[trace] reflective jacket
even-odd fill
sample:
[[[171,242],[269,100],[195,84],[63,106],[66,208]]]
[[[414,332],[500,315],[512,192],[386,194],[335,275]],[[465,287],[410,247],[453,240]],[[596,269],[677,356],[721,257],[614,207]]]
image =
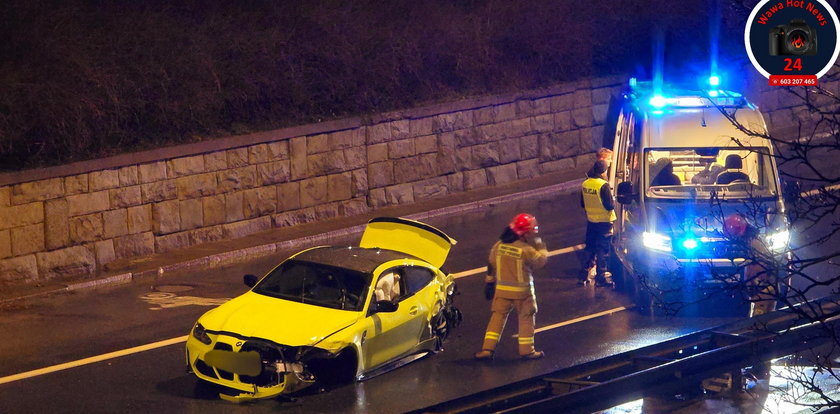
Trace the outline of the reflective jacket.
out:
[[[489,257],[489,271],[486,279],[486,283],[496,283],[495,292],[496,297],[512,299],[524,299],[534,294],[532,270],[540,268],[546,264],[548,256],[548,251],[542,243],[536,248],[521,239],[511,243],[496,242],[491,249]]]
[[[601,192],[604,185],[608,185],[607,181],[601,178],[590,178],[585,179],[582,185],[582,198],[588,221],[595,223],[613,223],[616,219],[616,215],[612,205],[606,206],[602,198]]]

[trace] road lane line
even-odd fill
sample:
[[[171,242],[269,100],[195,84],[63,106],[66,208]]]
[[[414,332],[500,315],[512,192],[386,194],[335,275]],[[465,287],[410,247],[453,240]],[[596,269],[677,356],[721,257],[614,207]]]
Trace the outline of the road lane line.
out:
[[[560,327],[565,326],[595,318],[630,309],[632,306],[628,307],[623,306],[584,316],[569,320],[539,328],[535,330],[535,334]],[[515,334],[511,336],[515,338],[519,335]]]
[[[77,367],[132,354],[185,342],[188,337],[184,336],[156,342],[87,358],[38,369],[4,377],[0,377],[0,384],[3,384]],[[551,251],[548,253],[549,257],[567,253],[582,249],[584,245],[581,244]],[[460,278],[481,273],[487,271],[487,266],[460,272],[453,274],[453,278]]]
[[[547,252],[549,257],[550,257],[571,252],[583,249],[585,245],[583,244],[579,244],[577,245],[563,248]],[[472,269],[452,274],[452,276],[456,279],[465,277],[481,273],[486,273],[488,267],[484,266],[484,267]]]
[[[188,335],[173,338],[148,344],[108,353],[52,366],[3,377],[0,377],[0,384],[8,383],[24,379],[47,374],[59,371],[77,367],[132,354],[155,349],[171,345],[186,342]]]

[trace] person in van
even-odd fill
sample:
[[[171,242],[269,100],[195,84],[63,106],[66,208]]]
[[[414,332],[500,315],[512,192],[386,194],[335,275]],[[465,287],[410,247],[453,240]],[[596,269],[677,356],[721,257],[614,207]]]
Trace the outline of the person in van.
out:
[[[725,171],[718,176],[717,180],[717,184],[729,184],[735,181],[749,181],[749,176],[741,171],[743,167],[741,157],[737,154],[729,154],[725,160]]]
[[[578,283],[585,286],[591,283],[590,276],[592,268],[596,269],[595,286],[615,286],[607,269],[607,256],[609,255],[611,239],[613,234],[613,223],[616,217],[610,186],[606,180],[607,163],[602,160],[597,160],[587,174],[587,179],[582,183],[581,200],[581,205],[585,210],[587,218],[587,224],[583,257]]]
[[[725,170],[724,166],[717,164],[715,156],[704,156],[702,154],[699,160],[700,164],[704,166],[703,170],[699,172],[691,178],[691,184],[715,184],[716,181],[719,174]]]
[[[681,185],[681,181],[678,176],[673,173],[673,164],[672,160],[666,157],[664,157],[657,160],[652,169],[654,172],[658,171],[649,185],[654,186]]]

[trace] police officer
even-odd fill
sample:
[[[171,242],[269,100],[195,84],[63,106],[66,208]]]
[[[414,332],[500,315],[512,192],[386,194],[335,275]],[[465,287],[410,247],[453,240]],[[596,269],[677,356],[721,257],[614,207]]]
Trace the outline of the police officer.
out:
[[[587,218],[587,225],[583,261],[578,283],[582,285],[587,285],[591,283],[589,276],[593,267],[597,268],[595,278],[596,286],[615,286],[607,269],[607,257],[609,253],[611,238],[613,234],[613,223],[616,219],[611,191],[605,175],[608,165],[604,160],[597,160],[587,174],[587,179],[582,183],[581,200],[581,205],[585,210]]]
[[[534,345],[535,316],[537,309],[533,283],[532,270],[543,267],[549,255],[545,245],[538,234],[538,223],[534,216],[527,214],[519,214],[513,218],[512,222],[505,228],[498,241],[492,247],[489,256],[488,273],[486,277],[485,295],[488,300],[492,300],[491,315],[485,335],[482,350],[475,354],[475,358],[481,360],[492,359],[509,314],[514,308],[518,316],[518,331],[519,355],[524,359],[538,359],[544,356],[543,351],[536,351]]]

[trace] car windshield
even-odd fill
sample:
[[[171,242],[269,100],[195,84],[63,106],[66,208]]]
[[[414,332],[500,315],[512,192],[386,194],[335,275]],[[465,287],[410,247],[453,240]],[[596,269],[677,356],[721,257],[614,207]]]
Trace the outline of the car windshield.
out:
[[[290,260],[275,269],[257,285],[252,289],[256,293],[297,302],[344,310],[361,311],[371,279],[371,275],[357,271],[316,263],[294,260]]]
[[[721,199],[740,199],[760,197],[773,197],[777,195],[776,175],[772,160],[767,148],[759,147],[746,148],[740,147],[725,148],[717,147],[705,147],[703,148],[652,148],[645,151],[646,178],[645,189],[647,197],[680,199],[717,197]]]

